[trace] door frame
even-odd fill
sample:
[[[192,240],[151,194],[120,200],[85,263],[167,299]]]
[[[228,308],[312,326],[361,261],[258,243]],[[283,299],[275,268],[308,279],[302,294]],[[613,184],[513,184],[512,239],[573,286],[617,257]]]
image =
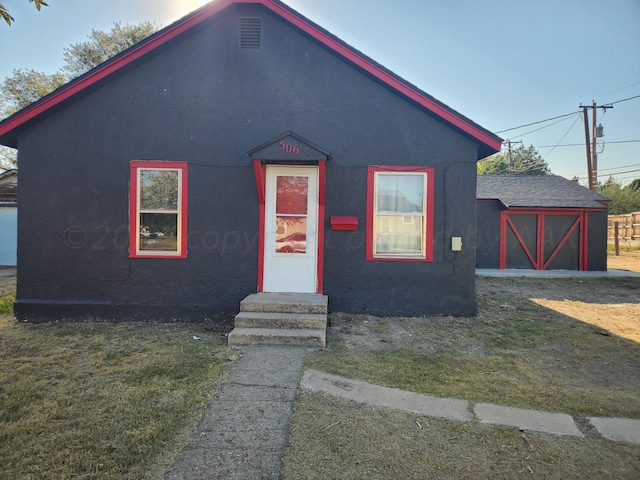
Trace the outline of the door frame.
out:
[[[269,162],[269,165],[294,166],[305,166],[310,167],[317,166],[318,170],[318,195],[317,218],[317,249],[316,256],[317,260],[316,271],[316,294],[322,294],[323,290],[324,241],[325,186],[326,172],[326,160],[322,159],[315,162],[294,163],[290,162]],[[265,233],[266,217],[266,171],[267,163],[259,159],[254,159],[253,162],[259,205],[258,250],[257,291],[259,293],[263,292],[264,280]]]
[[[501,210],[500,229],[500,269],[506,269],[507,259],[507,229],[511,229],[515,236],[517,241],[524,251],[535,270],[546,270],[551,262],[562,248],[573,233],[577,228],[579,236],[579,250],[578,271],[587,271],[588,247],[588,210],[560,209],[551,211],[545,210],[517,209],[519,210]],[[547,252],[545,248],[545,216],[577,216],[569,229],[557,245],[553,248],[545,262]],[[510,218],[519,215],[536,215],[536,233],[537,245],[536,252],[531,252],[520,234],[516,226]]]

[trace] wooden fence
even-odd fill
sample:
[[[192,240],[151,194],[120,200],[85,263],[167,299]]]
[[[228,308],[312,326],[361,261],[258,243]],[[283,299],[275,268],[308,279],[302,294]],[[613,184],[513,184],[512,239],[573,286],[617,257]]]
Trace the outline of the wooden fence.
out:
[[[615,215],[608,215],[608,243],[614,244],[616,236],[615,231],[616,221],[618,225],[618,241],[623,244],[628,245],[640,245],[640,212],[634,212],[629,214]]]

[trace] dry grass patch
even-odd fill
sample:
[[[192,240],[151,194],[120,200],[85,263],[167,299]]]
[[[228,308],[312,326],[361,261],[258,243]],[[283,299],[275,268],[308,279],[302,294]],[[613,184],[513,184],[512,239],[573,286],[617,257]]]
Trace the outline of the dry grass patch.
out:
[[[637,445],[617,443],[602,439],[588,423],[585,416],[640,417],[640,345],[637,341],[640,324],[636,315],[640,298],[639,279],[568,279],[560,280],[511,278],[505,279],[477,278],[479,313],[475,317],[381,318],[364,315],[332,314],[327,349],[306,356],[304,366],[371,383],[445,397],[572,414],[586,438],[556,436],[488,425],[477,422],[454,422],[360,404],[322,394],[300,391],[296,401],[289,449],[285,453],[283,475],[284,479],[463,479],[490,478],[581,479],[585,478],[640,479],[640,450]]]
[[[484,425],[477,422],[460,422],[424,417],[383,408],[377,408],[327,396],[322,394],[301,392],[295,403],[295,419],[290,439],[290,448],[285,452],[283,475],[285,480],[312,479],[386,480],[391,479],[512,479],[517,478],[546,479],[581,479],[590,478],[623,480],[640,478],[640,454],[637,445],[626,445],[595,438],[573,438],[519,431],[515,429]]]
[[[143,478],[162,471],[186,441],[212,399],[217,386],[236,358],[236,352],[225,347],[225,340],[212,326],[203,324],[79,323],[34,325],[16,323],[6,314],[0,317],[0,479],[74,478],[97,479],[124,479]],[[202,339],[195,342],[193,335]]]
[[[332,314],[327,348],[307,356],[305,366],[380,385],[439,396],[578,415],[640,418],[640,344],[630,339],[639,338],[640,284],[636,279],[500,279],[478,278],[479,313],[476,317],[380,318],[363,315]],[[631,312],[633,316],[626,318],[624,336],[617,323]],[[558,303],[571,305],[572,311],[560,311]],[[595,322],[593,317],[613,319],[609,322]],[[587,322],[587,312],[592,312],[591,320]],[[543,306],[544,301],[555,309]]]

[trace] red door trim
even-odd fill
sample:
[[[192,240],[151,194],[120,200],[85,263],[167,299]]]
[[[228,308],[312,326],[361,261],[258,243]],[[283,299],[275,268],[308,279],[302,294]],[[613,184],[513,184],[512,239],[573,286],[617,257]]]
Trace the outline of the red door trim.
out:
[[[500,232],[500,246],[499,269],[507,269],[507,225],[511,228],[517,240],[529,259],[533,267],[537,270],[546,270],[551,262],[566,243],[575,230],[579,228],[579,258],[578,267],[580,271],[586,271],[588,267],[588,212],[584,211],[577,212],[573,210],[565,209],[544,212],[524,209],[517,212],[501,211]],[[545,217],[549,215],[567,215],[573,214],[578,216],[570,228],[553,250],[548,259],[545,262],[545,241],[544,237]],[[536,258],[534,258],[511,219],[510,215],[520,215],[523,214],[537,215],[536,250]]]
[[[506,240],[507,236],[506,225],[507,211],[500,211],[500,224],[499,247],[499,269],[506,269]]]
[[[266,165],[258,159],[254,159],[254,170],[256,181],[259,205],[259,220],[258,243],[258,259],[257,282],[257,292],[259,293],[263,291],[264,268],[264,243],[265,221],[265,200],[266,178]]]
[[[588,271],[588,244],[589,246],[588,237],[588,222],[589,214],[585,211],[582,215],[582,224],[580,234],[580,271]]]
[[[541,270],[546,270],[550,263],[555,257],[560,250],[568,240],[570,236],[574,231],[581,223],[582,217],[581,213],[576,219],[568,231],[561,240],[550,255],[546,262],[542,266]],[[582,238],[580,238],[579,245],[579,251],[583,250],[582,249]],[[579,269],[581,269],[581,257],[579,253]],[[544,255],[538,258],[544,262]]]
[[[318,210],[317,219],[318,223],[317,230],[317,244],[318,248],[317,255],[317,280],[316,293],[322,294],[323,290],[323,276],[324,254],[324,233],[325,223],[324,219],[325,215],[325,192],[326,170],[326,160],[320,160],[318,166]]]
[[[506,221],[511,228],[518,241],[526,254],[532,265],[535,269],[539,269],[537,261],[534,258],[515,225],[511,220],[508,215],[505,215]],[[505,236],[505,265],[506,263],[506,234]],[[540,243],[538,238],[538,252],[540,247],[539,248]],[[536,253],[539,255],[539,252]]]
[[[256,180],[257,194],[259,205],[258,257],[257,288],[258,293],[263,292],[264,278],[264,254],[265,238],[264,240],[266,216],[265,203],[266,181],[266,164],[259,159],[254,159],[253,163]],[[325,190],[326,166],[326,160],[318,160],[318,187],[317,242],[318,247],[317,256],[317,280],[316,293],[321,294],[323,290],[324,236]]]

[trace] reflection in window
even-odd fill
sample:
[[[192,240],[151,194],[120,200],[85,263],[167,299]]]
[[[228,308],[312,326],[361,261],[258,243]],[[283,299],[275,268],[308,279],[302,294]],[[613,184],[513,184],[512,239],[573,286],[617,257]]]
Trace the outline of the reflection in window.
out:
[[[375,186],[374,225],[374,256],[387,256],[420,257],[424,256],[424,237],[425,231],[424,224],[426,177],[423,173],[412,174],[406,173],[387,173],[377,172],[374,178]]]
[[[131,177],[132,181],[132,229],[135,224],[136,236],[132,235],[131,256],[163,256],[184,258],[186,254],[186,246],[183,241],[186,229],[186,198],[183,194],[186,180],[186,162],[155,162],[135,161],[131,163],[132,173]]]
[[[276,179],[276,242],[275,247],[276,253],[287,253],[306,254],[307,225],[308,185],[309,178],[305,176],[296,176],[278,175]]]
[[[306,253],[306,241],[307,217],[283,216],[277,216],[276,246],[276,253]]]

